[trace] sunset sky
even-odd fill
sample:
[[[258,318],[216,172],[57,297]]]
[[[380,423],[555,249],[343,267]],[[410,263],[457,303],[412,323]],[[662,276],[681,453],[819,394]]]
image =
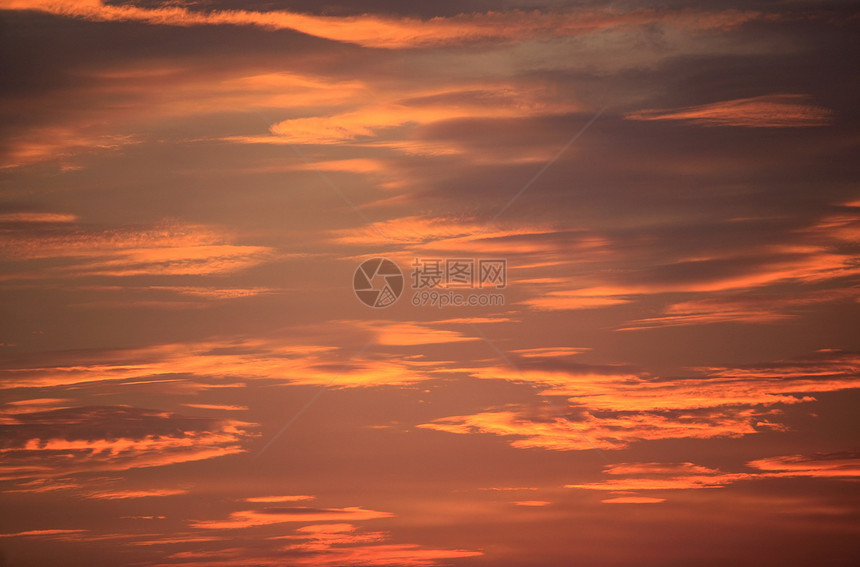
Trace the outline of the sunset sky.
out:
[[[480,0],[314,2],[309,0],[0,0],[0,567],[263,566],[543,567],[860,565],[860,9],[854,1],[770,0],[695,2]],[[473,263],[474,284],[420,281],[431,263]],[[502,261],[505,281],[483,281],[479,266]],[[442,295],[484,303],[439,307]]]

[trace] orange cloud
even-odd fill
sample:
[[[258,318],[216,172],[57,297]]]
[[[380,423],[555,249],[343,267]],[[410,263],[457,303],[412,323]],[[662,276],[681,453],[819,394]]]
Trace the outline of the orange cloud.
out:
[[[543,348],[520,349],[510,351],[524,358],[542,358],[565,357],[576,355],[591,350],[590,348],[558,347],[541,347]]]
[[[327,551],[334,545],[340,546],[379,542],[385,541],[387,535],[382,532],[357,532],[356,526],[348,523],[338,523],[334,524],[321,524],[306,526],[296,529],[296,535],[276,536],[269,539],[276,540],[304,540],[303,543],[291,545],[287,549],[305,552],[314,552]]]
[[[231,513],[229,520],[196,521],[191,523],[192,527],[207,529],[235,529],[290,522],[358,521],[363,520],[393,517],[393,514],[355,507],[339,508],[284,507],[280,508],[266,508],[259,510],[240,511]]]
[[[37,386],[42,387],[113,381],[130,384],[135,380],[153,381],[160,376],[169,376],[168,381],[200,382],[204,380],[235,379],[268,379],[286,383],[323,385],[329,383],[339,369],[332,368],[331,347],[306,344],[285,344],[278,340],[243,339],[232,341],[208,341],[192,343],[157,345],[136,349],[107,351],[69,360],[61,360],[52,366],[34,366],[0,369],[0,389]],[[400,385],[427,379],[429,374],[408,357],[389,357],[382,359],[365,359],[354,361],[338,378],[335,387],[353,387],[387,385]],[[413,334],[389,334],[390,343],[418,344],[419,336],[421,341],[449,342],[458,338],[441,331],[436,335],[432,329],[424,333],[419,329],[405,329]],[[45,363],[43,355],[38,362]],[[181,374],[187,378],[177,378]]]
[[[317,108],[335,106],[373,99],[372,90],[364,82],[356,80],[338,80],[331,77],[322,77],[306,74],[287,73],[280,71],[251,75],[241,75],[213,81],[211,77],[191,78],[179,99],[165,101],[164,110],[178,114],[185,112],[191,113],[228,111],[248,105],[251,100],[254,107],[271,108],[275,109],[309,107]],[[240,137],[234,141],[242,141]]]
[[[689,10],[672,13],[642,9],[625,12],[615,10],[589,11],[582,10],[559,13],[494,12],[426,20],[403,18],[398,19],[369,15],[343,17],[317,16],[284,11],[259,12],[243,10],[216,10],[204,12],[168,5],[155,8],[148,8],[126,5],[106,5],[100,0],[2,0],[0,9],[37,10],[68,17],[75,17],[95,21],[137,21],[157,25],[187,26],[206,25],[237,25],[254,26],[266,29],[290,29],[313,36],[375,48],[411,48],[483,40],[508,40],[593,33],[617,27],[665,25],[692,30],[729,29],[747,22],[765,18],[760,12],[731,10],[719,12],[700,12]]]
[[[9,134],[6,149],[0,157],[0,169],[26,166],[42,162],[58,162],[62,172],[84,169],[83,156],[106,153],[115,156],[129,147],[150,142],[143,134],[129,135],[129,131],[140,132],[141,128],[135,112],[144,109],[151,122],[182,120],[194,116],[232,113],[238,108],[264,109],[268,112],[304,109],[304,113],[343,112],[343,105],[372,104],[375,96],[371,88],[359,81],[344,81],[331,77],[275,72],[248,75],[247,68],[227,70],[203,70],[192,65],[157,66],[148,61],[141,63],[121,63],[132,67],[103,67],[93,70],[74,69],[68,71],[81,86],[70,92],[69,97],[80,96],[93,105],[91,115],[101,117],[97,120],[71,117],[49,126],[37,126]],[[182,143],[222,141],[246,143],[260,140],[246,136],[220,136],[215,138],[182,139]],[[318,168],[366,167],[372,160],[319,164]],[[247,172],[287,171],[308,167],[288,165],[249,168]],[[99,99],[118,97],[128,99],[128,103],[120,107],[99,104]],[[17,213],[29,215],[31,222],[35,213]]]
[[[134,541],[129,542],[125,545],[144,546],[167,545],[176,544],[210,542],[221,541],[221,539],[216,537],[184,536],[174,536],[162,537],[158,539]],[[137,516],[135,517],[124,517],[130,519],[165,519],[165,516]]]
[[[448,343],[479,340],[479,337],[465,336],[459,332],[440,329],[436,329],[413,323],[403,323],[399,324],[391,324],[385,327],[377,342],[382,345],[401,346]]]
[[[133,288],[125,287],[121,289],[140,289],[152,291],[165,291],[178,293],[178,294],[217,300],[231,299],[271,294],[277,292],[278,290],[271,288],[256,287],[252,288],[220,288],[197,286],[150,286],[145,288]]]
[[[5,537],[47,537],[74,534],[84,533],[88,530],[76,529],[45,529],[43,530],[34,530],[12,533],[0,534],[0,538]]]
[[[469,374],[477,378],[523,382],[545,387],[544,395],[567,395],[569,403],[582,408],[578,416],[570,421],[545,410],[509,409],[440,418],[417,427],[458,434],[490,434],[510,437],[512,447],[557,450],[619,449],[640,441],[664,439],[703,439],[752,435],[763,430],[783,430],[787,427],[777,421],[783,410],[767,406],[815,402],[810,393],[839,391],[860,387],[860,378],[855,370],[860,360],[856,354],[828,350],[808,359],[740,368],[700,368],[707,376],[667,380],[626,373],[610,373],[611,369],[596,371],[557,368],[542,371],[525,365],[520,371],[507,367],[490,367],[470,369]]]
[[[154,567],[243,567],[252,561],[254,565],[278,567],[287,564],[301,566],[328,566],[359,565],[371,567],[435,567],[445,560],[479,556],[484,553],[475,551],[438,549],[426,548],[413,544],[385,544],[348,547],[327,547],[319,549],[308,549],[293,546],[268,552],[247,548],[233,548],[209,552],[181,552],[170,555],[170,563],[161,563]],[[303,552],[297,555],[296,551]]]
[[[117,471],[202,460],[243,452],[243,443],[252,436],[250,430],[254,424],[237,421],[186,417],[166,412],[121,406],[95,406],[41,411],[14,415],[15,424],[4,424],[5,433],[0,448],[0,479],[47,478],[84,472]],[[105,498],[121,498],[134,492],[107,491]],[[137,491],[138,497],[167,494],[142,493]]]
[[[374,223],[373,227],[363,226],[358,228],[332,231],[334,243],[355,246],[363,246],[379,243],[381,234],[398,248],[385,255],[405,268],[413,266],[416,258],[470,257],[485,259],[507,259],[507,279],[509,286],[522,283],[513,270],[533,269],[569,263],[571,254],[576,253],[578,262],[583,263],[610,259],[609,241],[589,230],[561,229],[551,226],[532,225],[500,228],[489,227],[473,218],[407,216]]]
[[[635,475],[624,478],[607,480],[602,482],[564,485],[568,488],[608,491],[669,490],[689,489],[718,488],[737,481],[755,478],[757,475],[746,473],[723,473],[719,470],[698,466],[691,463],[625,463],[605,467],[605,473],[613,475]]]
[[[172,496],[186,494],[189,492],[183,489],[151,489],[149,490],[125,490],[96,492],[90,493],[89,497],[94,499],[115,500],[144,498]]]
[[[60,398],[37,398],[8,402],[0,407],[0,424],[14,424],[18,422],[12,417],[16,414],[23,414],[30,413],[34,411],[43,411],[51,409],[63,409],[69,406],[72,400]]]
[[[81,488],[83,484],[78,480],[74,480],[70,478],[37,478],[35,479],[16,483],[14,489],[5,489],[3,493],[42,493]],[[17,467],[18,470],[27,471],[22,467]]]
[[[602,503],[619,504],[646,504],[666,502],[666,499],[662,498],[635,496],[627,496],[623,497],[618,497],[600,500]]]
[[[804,455],[796,455],[773,457],[760,459],[749,462],[749,466],[773,475],[784,476],[818,477],[827,478],[849,478],[860,477],[860,455],[853,453],[832,453],[808,456]]]
[[[778,248],[769,251],[770,256],[740,275],[716,275],[703,281],[660,281],[646,284],[632,283],[610,283],[586,288],[549,291],[540,296],[526,300],[522,303],[541,310],[557,310],[590,308],[616,305],[629,302],[641,296],[674,292],[691,293],[708,293],[760,288],[786,282],[803,283],[812,283],[857,276],[860,272],[853,254],[831,251],[822,246]],[[667,319],[656,318],[655,323],[702,322],[718,322],[721,318],[749,322],[761,322],[777,320],[780,316],[776,312],[748,311],[727,311],[723,314],[713,313],[682,313]],[[798,299],[788,305],[804,305],[804,299]],[[733,257],[740,259],[746,254],[741,252]],[[820,294],[821,301],[827,301],[826,294]],[[684,262],[692,268],[694,262]],[[817,302],[811,298],[809,304]],[[616,263],[622,259],[615,257]]]
[[[244,406],[239,406],[216,404],[192,404],[186,403],[182,406],[198,409],[208,409],[220,411],[246,411],[249,409]]]
[[[334,144],[357,142],[380,137],[383,133],[406,125],[417,126],[463,118],[511,118],[572,113],[583,110],[580,106],[556,98],[554,94],[542,89],[509,84],[491,85],[482,84],[473,86],[461,85],[456,88],[442,91],[419,92],[407,97],[398,92],[399,97],[381,105],[378,100],[354,110],[331,115],[288,119],[272,126],[270,131],[284,140],[296,144]],[[397,141],[388,147],[412,153],[421,147],[419,141],[411,140],[401,147]],[[459,153],[455,147],[445,147],[445,153]],[[255,142],[268,142],[258,138]],[[367,165],[364,159],[360,165]]]
[[[97,230],[72,225],[62,231],[23,227],[7,233],[0,243],[0,260],[27,262],[38,260],[73,260],[52,267],[27,269],[27,264],[16,273],[10,273],[1,279],[9,280],[54,277],[157,275],[202,275],[231,273],[257,265],[271,258],[273,251],[267,247],[229,244],[232,237],[203,226],[166,222],[156,227]]]
[[[782,243],[753,244],[742,248],[731,247],[702,255],[677,257],[656,267],[631,269],[627,265],[636,266],[639,261],[628,252],[629,243],[585,232],[577,253],[586,256],[578,260],[594,262],[594,276],[578,275],[575,279],[540,278],[539,294],[519,302],[536,310],[561,310],[611,307],[659,294],[686,293],[709,294],[702,298],[695,298],[668,306],[660,316],[631,321],[619,329],[626,331],[672,326],[686,326],[726,322],[767,323],[782,321],[818,304],[856,300],[859,291],[841,284],[845,280],[859,276],[860,270],[852,245],[860,238],[860,217],[853,208],[842,205],[843,211],[813,220],[809,225],[793,230]],[[544,245],[542,249],[532,251],[548,261],[565,256],[565,252]],[[833,289],[798,290],[787,288],[785,284],[826,284],[832,284]]]
[[[575,291],[553,291],[541,296],[525,300],[521,303],[538,310],[571,310],[600,308],[628,303],[632,300],[622,296],[611,295],[607,296],[594,295],[587,290],[577,290]]]
[[[16,213],[4,213],[0,214],[0,223],[69,223],[76,222],[79,218],[75,215],[70,214],[54,213],[28,212],[18,212]]]
[[[860,377],[856,372],[860,357],[855,353],[835,351],[819,353],[807,359],[736,368],[714,367],[696,369],[707,376],[668,380],[639,376],[631,373],[564,369],[542,370],[525,367],[517,371],[505,366],[478,368],[469,371],[472,376],[484,379],[498,379],[546,386],[545,394],[568,396],[570,401],[596,411],[655,411],[715,408],[731,406],[767,406],[777,404],[793,404],[814,401],[805,394],[845,390],[860,387]]]
[[[687,462],[681,463],[624,463],[606,466],[603,473],[621,477],[598,482],[564,485],[569,488],[605,491],[622,494],[645,490],[684,490],[710,488],[720,488],[735,482],[787,477],[828,478],[855,479],[860,476],[860,456],[854,453],[833,453],[809,456],[797,455],[766,458],[752,461],[747,465],[762,472],[728,473]],[[605,503],[639,503],[662,502],[666,499],[632,495],[601,500]]]
[[[583,419],[573,422],[560,417],[534,416],[525,411],[494,411],[462,416],[441,418],[417,427],[457,434],[490,434],[515,438],[509,443],[512,447],[525,449],[536,448],[559,451],[600,449],[609,450],[626,448],[630,443],[646,440],[671,439],[706,439],[724,437],[739,437],[757,432],[753,425],[759,414],[750,410],[724,410],[677,416],[652,412],[599,418],[589,413],[585,413]]]
[[[484,554],[478,551],[435,549],[424,548],[418,545],[410,544],[388,544],[384,545],[366,546],[348,548],[332,548],[326,551],[323,555],[315,557],[298,558],[297,565],[320,566],[358,565],[377,566],[415,567],[430,567],[439,565],[441,561],[455,559],[480,556]]]
[[[383,543],[390,537],[386,532],[366,531],[357,526],[355,522],[392,518],[393,514],[357,507],[335,508],[312,508],[304,506],[289,507],[271,507],[233,512],[227,520],[197,521],[191,523],[194,528],[208,530],[257,529],[275,525],[314,522],[294,529],[285,535],[253,536],[260,544],[252,547],[232,546],[219,549],[210,548],[178,551],[170,554],[162,565],[238,566],[251,564],[258,565],[346,565],[435,567],[442,560],[482,555],[476,551],[434,549],[412,544],[395,544]],[[180,542],[215,541],[217,539],[192,533],[134,542],[138,545],[156,545]],[[314,498],[310,496],[266,496],[246,500],[259,502],[288,501]]]
[[[70,160],[73,156],[101,151],[117,151],[124,147],[139,144],[140,140],[132,135],[93,131],[92,127],[85,125],[75,127],[63,125],[46,127],[38,127],[15,139],[3,156],[0,169],[5,169],[24,166],[46,161],[60,161],[62,171],[74,171],[80,167]],[[66,220],[35,220],[31,216],[26,222],[70,222]]]
[[[728,126],[760,128],[825,126],[830,123],[832,112],[828,109],[808,104],[809,96],[800,94],[778,94],[731,100],[673,110],[665,109],[644,110],[626,115],[626,119],[647,121],[664,120],[682,120],[705,126]]]
[[[296,532],[311,534],[315,535],[322,534],[353,532],[356,529],[354,525],[345,523],[339,524],[325,524],[305,526],[297,529]]]
[[[518,501],[513,503],[518,506],[531,507],[541,507],[546,506],[552,503],[548,501],[534,500],[528,500],[524,501]]]
[[[306,495],[289,495],[285,496],[274,496],[252,497],[244,499],[246,502],[255,503],[268,503],[289,502],[313,500],[315,499],[315,497]]]
[[[852,288],[807,293],[802,296],[786,296],[750,295],[701,299],[682,302],[670,305],[663,310],[664,316],[634,320],[627,323],[618,331],[631,331],[661,328],[731,322],[740,323],[769,323],[798,317],[794,311],[809,306],[822,303],[856,300],[860,295],[860,290]]]

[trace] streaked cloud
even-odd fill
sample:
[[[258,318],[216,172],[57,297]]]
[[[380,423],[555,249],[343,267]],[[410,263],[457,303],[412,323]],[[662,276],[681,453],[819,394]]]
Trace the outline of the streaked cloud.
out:
[[[732,10],[725,11],[670,13],[647,9],[640,9],[627,12],[611,11],[574,11],[567,14],[526,14],[520,11],[462,15],[456,17],[425,20],[368,15],[344,17],[319,16],[283,11],[258,12],[245,10],[217,10],[204,12],[168,4],[153,8],[105,4],[100,0],[3,0],[1,9],[38,10],[68,17],[76,17],[96,21],[136,21],[156,25],[187,26],[212,25],[244,25],[273,30],[288,29],[327,39],[378,48],[399,48],[422,47],[492,39],[506,41],[536,37],[548,37],[600,32],[617,27],[657,25],[661,24],[693,30],[728,29],[763,17],[760,12]]]
[[[604,473],[616,477],[598,482],[564,485],[569,488],[605,491],[626,495],[603,500],[604,503],[644,503],[665,501],[665,498],[646,497],[635,495],[635,491],[665,491],[721,488],[737,482],[785,478],[830,478],[850,481],[860,476],[860,457],[854,453],[845,452],[826,454],[780,456],[751,461],[747,465],[756,471],[729,473],[687,462],[679,463],[624,463],[604,466]]]
[[[479,340],[479,337],[465,336],[460,332],[434,328],[412,323],[402,323],[400,324],[390,324],[384,328],[377,342],[382,345],[397,346],[449,343]]]
[[[520,349],[516,349],[511,351],[524,358],[537,358],[560,357],[565,357],[580,354],[591,349],[588,348],[561,347],[538,347],[540,348]]]
[[[631,443],[649,440],[672,439],[707,439],[725,437],[739,437],[756,433],[753,424],[757,422],[760,414],[754,411],[730,410],[697,412],[691,415],[677,415],[666,412],[661,413],[655,412],[599,417],[586,412],[577,422],[550,415],[537,415],[531,410],[507,411],[484,412],[470,415],[441,418],[417,427],[456,434],[490,434],[513,438],[509,445],[516,448],[527,449],[536,448],[559,451],[603,449],[616,450],[625,448]]]
[[[715,5],[557,3],[534,0],[413,3],[379,0],[344,3],[165,0],[0,0],[2,18],[0,112],[0,489],[11,513],[0,514],[4,558],[92,565],[411,567],[486,564],[564,565],[574,556],[586,564],[683,564],[717,541],[712,562],[839,563],[852,542],[858,507],[851,491],[860,476],[851,425],[860,379],[851,322],[858,311],[860,211],[857,189],[856,35],[857,9],[843,2],[752,2],[731,10]],[[405,296],[387,310],[368,310],[353,297],[351,277],[361,259],[384,256],[397,262],[407,277],[415,258],[507,259],[505,306],[418,310]],[[252,455],[286,425],[292,428],[283,446],[259,459]]]
[[[252,503],[269,503],[290,502],[314,500],[315,496],[303,495],[288,495],[284,496],[266,496],[245,498],[244,501]]]
[[[659,109],[644,110],[626,115],[627,119],[648,121],[661,120],[679,120],[705,126],[729,126],[755,128],[804,127],[825,126],[831,122],[832,111],[809,103],[810,97],[802,94],[777,94],[749,98],[737,99],[677,109]]]
[[[261,264],[272,257],[273,251],[269,247],[231,244],[232,236],[208,227],[171,222],[148,227],[97,228],[65,223],[61,230],[43,226],[41,222],[31,220],[23,225],[19,224],[6,229],[4,238],[0,244],[0,260],[8,262],[23,262],[15,272],[7,273],[0,281],[94,276],[187,275],[206,275],[231,273]],[[45,261],[54,260],[54,265],[45,266]]]
[[[181,489],[148,489],[146,490],[119,490],[95,492],[89,494],[89,498],[104,500],[118,500],[173,496],[187,494],[189,490]]]
[[[335,144],[384,139],[383,133],[407,125],[414,127],[458,119],[497,118],[510,118],[571,113],[582,109],[578,105],[559,100],[546,90],[514,85],[495,85],[491,88],[484,84],[479,87],[464,85],[452,90],[411,93],[406,97],[384,104],[374,103],[349,112],[331,115],[289,119],[273,125],[270,129],[271,133],[290,143],[299,144]],[[416,139],[402,146],[397,142],[392,142],[388,147],[414,153],[420,146]],[[459,149],[453,145],[444,153],[459,153]],[[266,142],[263,138],[247,141]],[[431,144],[430,153],[436,153]],[[275,139],[269,141],[273,143],[280,143]]]
[[[362,523],[394,518],[394,514],[358,507],[332,508],[313,508],[305,506],[269,507],[232,512],[227,520],[203,520],[190,522],[194,530],[247,530],[254,535],[267,526],[278,526],[287,534],[260,537],[254,546],[237,545],[218,549],[177,551],[170,554],[163,565],[206,565],[237,566],[251,562],[256,565],[282,565],[286,562],[299,565],[349,565],[433,567],[448,559],[478,556],[481,552],[456,549],[437,549],[416,544],[390,543],[391,535],[385,531],[368,531]],[[141,542],[141,546],[181,542],[214,541],[210,536],[193,535],[202,532],[196,531],[188,534]],[[251,503],[291,502],[301,500],[313,500],[314,496],[263,496],[244,499]],[[289,526],[298,523],[307,524],[294,528]]]
[[[35,494],[78,489],[83,487],[81,479],[72,477],[56,477],[52,478],[36,478],[29,480],[23,480],[16,481],[13,488],[8,488],[4,490],[5,493],[22,494],[30,493]]]
[[[606,480],[602,482],[564,485],[567,488],[573,488],[606,491],[667,490],[717,488],[742,480],[755,478],[755,474],[745,473],[726,473],[687,462],[685,463],[626,463],[618,465],[609,465],[605,467],[605,474],[624,477]]]
[[[635,412],[639,411],[700,409],[736,406],[768,406],[779,403],[792,404],[814,401],[808,394],[854,389],[860,386],[860,377],[855,373],[859,355],[851,352],[825,351],[802,359],[739,367],[709,367],[697,369],[705,376],[665,379],[605,368],[591,368],[587,366],[555,367],[547,363],[521,365],[518,371],[502,366],[472,369],[469,373],[478,378],[530,383],[545,387],[544,394],[566,396],[573,403],[580,404],[597,411]]]
[[[239,406],[218,404],[193,404],[187,403],[181,405],[195,409],[206,409],[220,411],[247,411],[248,407],[243,406]]]
[[[77,215],[60,213],[36,212],[17,212],[13,213],[0,213],[0,224],[13,223],[70,223],[78,221]]]
[[[153,467],[207,459],[244,452],[243,444],[251,438],[254,424],[238,421],[184,416],[167,412],[123,406],[88,406],[17,414],[0,426],[0,452],[3,456],[0,472],[2,479],[46,478],[78,473],[91,473],[105,471],[123,471],[136,468]]]
[[[129,146],[139,145],[142,141],[130,134],[119,134],[94,130],[91,126],[61,125],[41,127],[17,137],[11,148],[5,152],[0,166],[0,170],[31,165],[47,161],[59,161],[61,171],[74,171],[81,168],[72,157],[107,152],[117,152]]]
[[[540,311],[608,308],[642,302],[656,296],[675,294],[694,294],[670,301],[659,316],[640,319],[621,326],[620,330],[631,330],[731,322],[764,324],[781,322],[817,305],[856,299],[856,286],[844,285],[855,280],[859,273],[854,245],[857,241],[860,219],[853,208],[841,206],[839,214],[823,214],[785,232],[778,242],[749,242],[744,238],[741,245],[714,241],[692,253],[677,242],[686,232],[670,228],[621,234],[586,232],[593,247],[578,248],[589,271],[574,278],[544,278],[521,304]],[[660,262],[641,262],[639,256],[646,251],[639,248],[637,240],[651,241],[649,253],[659,249]],[[563,254],[544,245],[544,258],[550,260]],[[815,289],[791,287],[814,285]]]
[[[814,393],[844,391],[860,387],[860,376],[856,374],[857,354],[829,350],[803,360],[734,368],[703,368],[704,377],[663,379],[585,366],[559,367],[551,358],[538,363],[524,361],[519,371],[508,367],[473,368],[469,373],[477,378],[533,384],[543,388],[543,395],[566,397],[576,410],[568,418],[556,415],[543,408],[515,407],[436,419],[418,427],[457,434],[492,434],[510,438],[512,447],[557,450],[622,449],[635,442],[663,439],[690,439],[739,438],[763,431],[787,429],[780,421],[782,411],[779,406],[815,402]],[[537,370],[539,364],[553,370]]]
[[[621,496],[602,500],[601,501],[602,503],[617,504],[649,504],[665,502],[667,499],[654,497],[632,496]]]
[[[772,323],[797,318],[807,309],[815,305],[824,303],[857,301],[860,296],[860,290],[853,288],[811,292],[800,296],[785,295],[750,294],[716,297],[686,301],[672,304],[664,308],[662,316],[630,321],[617,330],[624,331],[633,331],[667,327],[677,327],[730,322],[735,323],[758,324]]]
[[[233,512],[228,520],[209,520],[192,522],[192,527],[207,529],[233,529],[292,522],[323,522],[327,521],[346,522],[392,517],[393,514],[355,507],[339,508],[313,508],[301,506],[302,507],[290,507],[266,508]]]
[[[327,566],[350,565],[422,567],[429,567],[445,564],[453,559],[457,559],[481,556],[484,552],[458,549],[439,549],[429,548],[414,544],[387,544],[381,545],[346,548],[333,548],[329,550],[322,556],[299,559],[298,565],[323,565]]]
[[[47,537],[83,533],[87,531],[82,529],[44,529],[42,530],[33,530],[11,533],[0,534],[0,537]]]
[[[751,467],[761,470],[765,474],[770,474],[782,476],[787,476],[833,478],[843,478],[847,479],[860,477],[860,455],[852,452],[809,455],[794,455],[773,457],[754,460],[747,464]]]
[[[76,384],[111,382],[131,384],[141,381],[156,381],[162,376],[167,382],[215,383],[222,380],[264,379],[296,384],[328,384],[339,369],[334,347],[276,340],[268,340],[240,338],[189,343],[154,345],[136,349],[105,350],[78,354],[61,353],[51,366],[39,366],[47,361],[46,355],[27,365],[0,369],[0,375],[3,379],[2,388],[65,386]],[[385,358],[365,358],[355,361],[339,376],[336,387],[398,385],[428,379],[427,371],[408,356],[389,356]],[[390,333],[390,344],[423,344],[464,340],[459,334],[440,330],[408,327],[403,334]]]
[[[258,549],[244,548],[235,548],[212,552],[180,552],[170,555],[170,563],[159,563],[157,567],[177,566],[182,567],[202,566],[215,567],[238,567],[244,565],[252,558],[254,564],[262,566],[280,566],[287,560],[291,565],[306,566],[334,566],[352,565],[406,567],[431,567],[447,564],[447,560],[479,556],[483,552],[452,549],[437,549],[425,547],[415,544],[383,544],[346,547],[334,547],[313,551],[294,546],[278,551],[262,552]]]
[[[620,295],[601,295],[595,290],[579,290],[575,291],[551,291],[541,296],[525,300],[523,304],[538,310],[548,310],[552,311],[563,310],[593,309],[607,307],[628,303],[632,300]]]
[[[270,539],[279,540],[298,540],[303,542],[292,545],[289,549],[310,552],[326,551],[334,546],[343,546],[382,542],[387,539],[387,534],[383,532],[377,532],[359,531],[355,525],[347,523],[337,523],[333,524],[315,524],[295,529],[295,535],[277,536]]]

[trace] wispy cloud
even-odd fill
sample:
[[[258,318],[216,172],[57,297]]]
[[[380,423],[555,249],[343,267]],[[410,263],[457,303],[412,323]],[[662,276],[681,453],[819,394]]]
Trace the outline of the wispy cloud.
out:
[[[669,490],[713,488],[721,487],[739,480],[755,478],[755,474],[745,473],[724,473],[718,470],[700,466],[685,461],[685,463],[625,463],[617,465],[610,465],[605,468],[605,473],[618,477],[595,483],[569,484],[565,488],[575,488],[606,491]]]
[[[253,424],[240,421],[187,417],[167,412],[122,406],[89,406],[16,414],[2,425],[0,479],[46,478],[85,472],[118,471],[208,459],[244,452],[243,444],[252,436]],[[121,498],[119,491],[107,492]]]
[[[671,491],[721,488],[742,481],[751,481],[784,478],[827,478],[851,481],[860,476],[860,457],[855,453],[844,453],[781,456],[755,460],[748,463],[748,467],[756,470],[749,472],[727,472],[686,462],[678,463],[623,463],[605,466],[604,473],[613,477],[602,481],[565,485],[566,488],[606,491],[626,495],[603,500],[604,503],[639,503],[662,502],[665,498],[635,495],[635,491]]]
[[[860,288],[841,289],[817,291],[798,296],[790,295],[781,295],[751,294],[716,297],[686,301],[672,304],[663,309],[663,315],[630,321],[617,330],[623,331],[632,331],[668,327],[677,327],[730,322],[735,323],[758,324],[771,323],[796,318],[807,309],[818,304],[836,302],[851,302],[860,298]]]
[[[115,152],[130,146],[140,144],[141,140],[132,135],[97,131],[90,125],[56,125],[48,127],[40,127],[15,138],[9,149],[4,153],[0,166],[0,170],[25,166],[47,161],[59,161],[62,171],[74,171],[80,167],[72,157],[100,152]]]
[[[575,421],[548,415],[538,415],[527,409],[513,411],[492,411],[469,415],[440,418],[417,427],[457,434],[492,434],[512,438],[510,446],[527,450],[536,448],[559,451],[599,449],[622,449],[635,442],[665,439],[706,439],[724,437],[739,437],[755,433],[754,423],[758,421],[759,413],[752,411],[728,410],[698,412],[686,415],[652,412],[613,416],[597,416],[587,413]]]
[[[45,537],[60,536],[64,535],[85,533],[88,530],[78,529],[44,529],[42,530],[33,530],[11,533],[0,534],[0,537]]]
[[[520,382],[524,379],[531,383],[545,386],[544,394],[566,396],[573,402],[598,411],[636,411],[702,409],[729,406],[747,406],[800,403],[813,400],[807,394],[845,390],[860,387],[860,379],[855,371],[859,356],[850,352],[831,351],[817,353],[804,359],[735,367],[711,367],[698,369],[706,376],[668,379],[638,375],[609,368],[591,368],[587,366],[554,367],[548,363],[522,365],[518,373],[504,367],[478,368],[471,371],[474,377]]]
[[[585,365],[560,364],[552,358],[536,362],[524,359],[518,372],[504,366],[469,369],[471,375],[483,379],[530,383],[544,388],[543,395],[566,396],[575,409],[567,419],[525,407],[515,407],[436,419],[418,427],[457,434],[492,434],[511,438],[510,445],[520,448],[540,448],[552,450],[588,450],[591,446],[583,441],[583,434],[601,449],[622,449],[636,442],[663,439],[701,439],[742,437],[762,431],[787,429],[780,421],[781,405],[814,402],[814,393],[842,391],[860,387],[860,377],[856,373],[857,354],[828,350],[807,359],[746,367],[699,369],[707,375],[700,377],[665,379],[620,372],[611,368],[590,368]]]
[[[43,222],[31,220],[22,224],[18,221],[4,230],[4,238],[0,243],[0,260],[11,262],[24,262],[15,271],[4,275],[0,281],[93,276],[190,275],[226,274],[258,265],[271,258],[273,253],[269,247],[232,244],[233,236],[208,227],[171,222],[145,227],[97,228],[67,223],[60,229],[43,226]],[[44,268],[45,261],[55,261],[54,265]]]
[[[305,495],[288,495],[284,496],[266,496],[245,498],[244,501],[252,503],[273,503],[290,502],[314,500],[315,496]]]
[[[540,14],[531,13],[527,18],[522,11],[497,12],[424,20],[367,15],[343,17],[319,16],[283,11],[218,10],[203,12],[167,4],[154,8],[106,4],[99,0],[4,0],[0,5],[2,9],[38,10],[68,17],[76,17],[96,21],[136,21],[156,25],[183,26],[216,25],[244,25],[273,30],[288,29],[332,40],[379,48],[409,48],[489,40],[509,40],[594,33],[617,27],[659,25],[696,30],[728,29],[762,18],[761,12],[735,10],[703,12],[692,11],[670,13],[646,9],[623,12],[615,10],[595,11],[580,10],[568,13]]]
[[[164,380],[168,382],[218,383],[224,380],[263,379],[284,383],[321,385],[329,383],[336,370],[337,355],[334,347],[285,340],[239,338],[186,343],[156,345],[135,349],[125,349],[78,353],[58,353],[52,356],[42,355],[30,363],[0,369],[1,389],[60,386],[77,384],[111,382],[126,384]],[[381,358],[362,358],[339,376],[336,387],[353,387],[387,385],[400,385],[430,378],[427,370],[406,355]],[[394,332],[389,335],[389,344],[424,344],[465,340],[458,333],[420,327],[406,327],[401,334]],[[53,364],[44,365],[51,357]]]
[[[617,504],[651,504],[665,502],[665,498],[648,497],[638,496],[621,496],[617,497],[600,500],[602,503]]]
[[[653,109],[630,113],[626,117],[631,120],[649,121],[662,120],[685,121],[704,126],[729,126],[755,128],[806,127],[825,126],[831,122],[832,111],[809,103],[810,96],[799,94],[777,94],[749,98],[737,99],[677,109]]]
[[[187,494],[189,490],[181,489],[148,489],[146,490],[119,490],[95,492],[90,493],[89,497],[94,499],[109,500],[119,500],[145,498],[173,496]]]
[[[767,474],[786,476],[836,478],[853,478],[860,477],[860,454],[849,452],[809,455],[797,455],[781,456],[759,459],[749,462],[749,466],[760,470]]]
[[[276,567],[282,565],[288,560],[291,565],[304,566],[320,566],[333,567],[347,565],[362,565],[370,567],[430,567],[447,564],[447,560],[479,556],[484,552],[452,549],[438,549],[425,547],[415,544],[383,544],[346,547],[330,547],[310,551],[299,545],[286,547],[280,550],[263,551],[249,548],[234,548],[211,552],[180,552],[170,555],[170,563],[160,563],[155,567],[240,567],[248,564],[250,556],[255,565]]]
[[[313,508],[301,506],[303,507],[290,507],[268,508],[233,512],[228,520],[211,520],[192,522],[192,527],[208,529],[232,529],[293,522],[356,521],[392,517],[394,514],[355,507],[339,508]]]
[[[400,346],[434,344],[449,343],[478,340],[478,337],[466,336],[460,332],[442,329],[438,329],[413,323],[402,323],[387,325],[377,341],[380,345]]]

